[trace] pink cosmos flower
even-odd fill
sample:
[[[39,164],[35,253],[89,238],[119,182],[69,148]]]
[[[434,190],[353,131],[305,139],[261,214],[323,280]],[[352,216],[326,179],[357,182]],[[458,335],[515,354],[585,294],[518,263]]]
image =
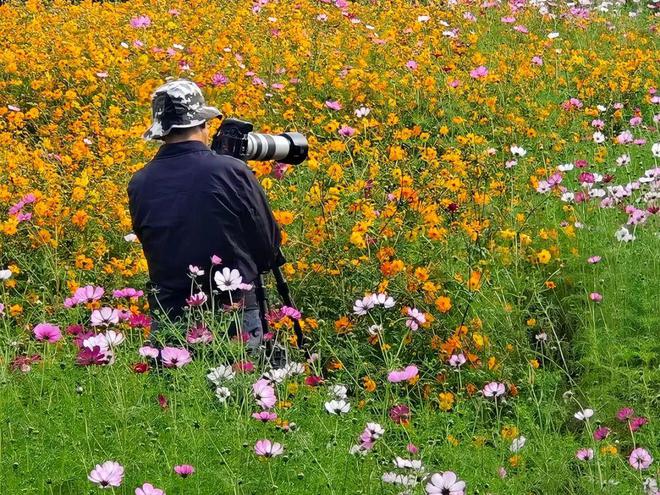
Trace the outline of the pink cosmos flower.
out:
[[[418,375],[418,368],[414,365],[408,365],[405,369],[401,370],[394,370],[388,374],[388,380],[392,383],[398,383],[404,381],[410,380]]]
[[[325,102],[325,106],[330,109],[337,111],[341,110],[343,108],[341,104],[337,101],[329,100]]]
[[[412,331],[416,331],[419,327],[421,325],[425,323],[426,319],[425,315],[416,308],[407,308],[407,314],[409,317],[406,322],[406,326],[408,326]]]
[[[463,365],[466,361],[466,358],[463,353],[459,353],[461,354],[454,354],[450,357],[449,362],[450,366],[458,368]]]
[[[34,327],[33,332],[36,339],[40,341],[46,341],[49,343],[54,343],[58,341],[62,338],[62,334],[60,328],[55,325],[47,323],[40,323]]]
[[[266,379],[260,379],[253,384],[253,395],[258,405],[265,409],[270,409],[275,405],[276,401],[275,390]]]
[[[629,464],[635,469],[640,471],[648,468],[653,462],[653,458],[647,450],[643,448],[635,448],[631,453],[629,457]]]
[[[603,298],[603,297],[600,293],[596,292],[592,292],[589,296],[590,299],[595,302],[601,302]]]
[[[593,264],[595,264],[601,261],[601,257],[599,256],[593,256],[587,259],[588,263]]]
[[[229,78],[225,75],[219,72],[216,73],[212,75],[211,81],[214,86],[221,86],[226,84],[229,82]]]
[[[501,17],[501,22],[504,23],[514,23],[516,20],[516,18],[512,16],[504,16],[506,17]]]
[[[142,487],[135,488],[135,495],[166,495],[164,491],[160,489],[156,488],[150,483],[144,483]]]
[[[486,397],[490,397],[497,398],[505,393],[505,386],[503,383],[495,382],[490,382],[484,386],[483,391],[483,395]]]
[[[151,24],[151,20],[149,16],[143,15],[144,16],[139,16],[133,17],[130,21],[130,23],[131,27],[136,28],[145,28],[150,26]]]
[[[271,442],[271,440],[263,439],[256,442],[254,449],[256,455],[261,456],[268,458],[277,456],[283,454],[283,446],[279,443],[275,442]]]
[[[91,315],[91,326],[107,326],[113,324],[117,324],[119,321],[119,314],[117,310],[109,307],[104,307],[93,311]]]
[[[277,414],[273,412],[269,411],[260,411],[262,412],[253,413],[252,416],[255,419],[264,422],[268,422],[277,419]]]
[[[409,69],[414,71],[415,70],[419,67],[418,66],[417,62],[413,60],[409,60],[406,64],[406,67]]]
[[[484,66],[480,66],[475,69],[474,69],[470,72],[470,76],[475,79],[486,77],[488,74],[488,69]]]
[[[104,287],[97,287],[89,285],[87,286],[78,288],[75,292],[73,297],[79,301],[79,303],[85,303],[91,301],[96,301],[101,299],[105,292]]]
[[[0,303],[0,316],[4,316],[5,315],[4,311],[5,307],[4,304]]]
[[[532,61],[532,63],[539,66],[543,65],[543,59],[539,56],[534,56],[531,61]]]
[[[587,461],[593,459],[594,453],[593,449],[591,448],[580,448],[576,453],[576,457],[578,460]]]
[[[419,448],[412,443],[409,443],[406,448],[406,450],[410,453],[414,455],[418,453],[419,452]]]
[[[122,289],[113,291],[113,298],[135,298],[142,297],[144,293],[140,290],[137,290],[131,287],[129,287]]]
[[[184,366],[192,361],[192,359],[188,350],[182,348],[168,347],[164,347],[161,352],[161,358],[162,362],[165,367],[175,367],[179,368]]]
[[[122,483],[124,472],[124,468],[118,463],[114,461],[107,461],[100,465],[98,463],[95,468],[89,473],[88,478],[92,482],[97,484],[100,488],[106,488],[119,487]]]
[[[178,466],[174,466],[174,472],[180,476],[184,478],[185,478],[195,473],[195,468],[191,465],[176,465]]]
[[[218,256],[217,255],[213,255],[212,257],[211,255],[211,261],[214,266],[220,265],[222,263],[222,259]]]
[[[189,329],[186,335],[186,339],[188,343],[195,344],[202,343],[207,344],[213,341],[214,337],[211,331],[205,326],[200,324],[200,325],[194,327]]]
[[[459,480],[454,472],[450,471],[433,474],[430,480],[425,487],[426,493],[430,495],[464,495],[466,485],[464,481]]]
[[[345,137],[350,137],[354,135],[356,131],[355,129],[347,125],[343,125],[338,131],[339,134]]]
[[[160,353],[160,351],[156,348],[149,346],[143,346],[138,349],[138,352],[140,356],[153,358],[153,359],[157,359]]]
[[[191,307],[196,307],[201,306],[207,302],[208,298],[206,294],[202,290],[186,299],[186,304]]]

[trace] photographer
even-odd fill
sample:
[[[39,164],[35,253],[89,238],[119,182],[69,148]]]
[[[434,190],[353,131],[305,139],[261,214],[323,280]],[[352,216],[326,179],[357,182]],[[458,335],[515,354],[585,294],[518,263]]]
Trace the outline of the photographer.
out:
[[[133,176],[128,186],[129,206],[134,232],[142,244],[149,271],[151,290],[148,297],[153,319],[152,332],[157,332],[159,323],[181,317],[191,293],[190,265],[205,272],[195,279],[209,299],[217,287],[209,287],[212,271],[226,267],[239,270],[244,284],[256,284],[259,274],[285,263],[279,251],[281,235],[264,193],[253,173],[242,160],[229,156],[216,154],[208,146],[209,134],[205,122],[222,116],[217,108],[206,105],[200,88],[191,81],[182,79],[168,82],[156,90],[152,96],[153,125],[142,136],[148,140],[160,140],[164,143],[150,162]],[[243,333],[249,334],[248,347],[253,352],[262,344],[263,331],[254,289],[233,291],[231,300],[243,302]],[[217,304],[229,303],[228,293],[220,291],[216,298]],[[221,257],[221,264],[210,262],[213,256]]]

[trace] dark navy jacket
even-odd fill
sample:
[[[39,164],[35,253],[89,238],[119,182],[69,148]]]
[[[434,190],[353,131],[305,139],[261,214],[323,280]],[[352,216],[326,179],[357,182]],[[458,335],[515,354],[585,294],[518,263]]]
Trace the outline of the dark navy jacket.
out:
[[[129,206],[134,231],[141,243],[148,264],[151,288],[155,290],[158,301],[151,295],[149,300],[152,311],[162,306],[172,317],[179,316],[191,291],[191,280],[188,274],[188,266],[193,265],[205,270],[205,275],[198,278],[208,296],[212,254],[223,258],[220,267],[238,268],[245,283],[252,283],[259,274],[283,263],[279,250],[281,235],[265,195],[254,174],[243,161],[224,155],[218,155],[200,141],[186,141],[181,143],[163,144],[151,162],[134,174],[128,186]]]

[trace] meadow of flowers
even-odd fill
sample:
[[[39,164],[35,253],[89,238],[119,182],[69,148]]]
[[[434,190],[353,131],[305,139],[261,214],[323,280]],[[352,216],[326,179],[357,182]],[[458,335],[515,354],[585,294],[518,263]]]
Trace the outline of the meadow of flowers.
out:
[[[441,2],[317,0],[72,2],[27,0],[0,4],[0,493],[5,494],[194,494],[655,494],[659,492],[660,323],[659,308],[660,80],[658,2],[498,0]],[[272,296],[269,337],[288,347],[289,364],[274,370],[225,332],[239,312],[233,307],[211,308],[195,284],[208,276],[220,292],[243,282],[218,252],[206,267],[190,267],[191,287],[187,324],[152,336],[145,295],[146,263],[131,228],[125,189],[130,176],[153,156],[157,146],[139,138],[150,122],[150,93],[169,76],[193,79],[224,115],[252,121],[260,132],[300,131],[309,137],[311,157],[301,165],[250,162],[268,196],[284,235],[285,271],[299,308],[284,307]],[[293,321],[298,319],[308,340],[307,353],[297,349]]]

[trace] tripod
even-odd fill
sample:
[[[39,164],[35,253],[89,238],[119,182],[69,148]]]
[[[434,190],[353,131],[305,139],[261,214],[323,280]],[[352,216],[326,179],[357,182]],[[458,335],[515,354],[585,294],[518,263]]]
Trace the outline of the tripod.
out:
[[[257,300],[263,332],[267,333],[269,326],[267,316],[268,310],[268,306],[263,274],[260,274],[255,282],[255,293]],[[277,291],[284,305],[295,308],[295,306],[290,294],[290,290],[287,282],[279,267],[275,267],[271,269],[276,281]],[[297,347],[304,350],[307,356],[307,351],[305,347],[305,340],[300,323],[298,319],[292,318]],[[267,355],[272,357],[274,350],[275,350],[271,339],[267,343]]]

